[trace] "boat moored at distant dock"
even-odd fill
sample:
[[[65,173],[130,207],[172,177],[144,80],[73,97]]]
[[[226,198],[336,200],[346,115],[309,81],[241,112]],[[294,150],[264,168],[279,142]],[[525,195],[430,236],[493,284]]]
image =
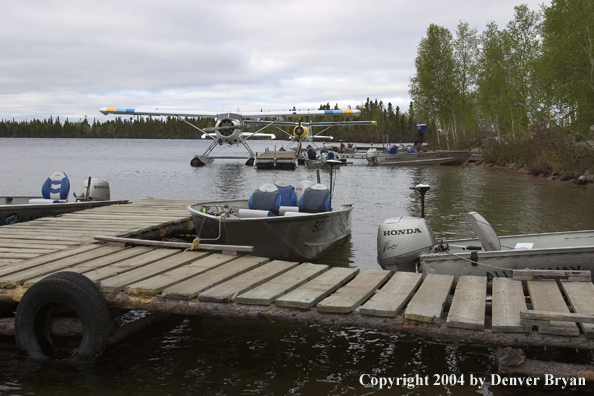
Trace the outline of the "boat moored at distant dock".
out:
[[[381,152],[374,149],[368,150],[366,156],[370,164],[375,165],[396,165],[405,166],[428,165],[463,165],[471,158],[471,152],[467,150],[440,150],[430,151],[410,152],[405,148],[398,148],[389,152]]]

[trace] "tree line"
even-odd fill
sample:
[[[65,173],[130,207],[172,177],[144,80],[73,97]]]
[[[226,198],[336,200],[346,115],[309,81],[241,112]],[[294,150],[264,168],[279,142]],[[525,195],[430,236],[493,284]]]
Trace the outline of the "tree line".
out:
[[[185,121],[174,117],[143,117],[139,116],[125,117],[115,117],[104,122],[100,122],[95,119],[90,123],[86,118],[75,122],[67,119],[62,123],[58,116],[54,119],[51,115],[49,119],[41,120],[36,119],[27,121],[0,120],[0,137],[63,138],[136,138],[159,139],[193,139],[201,136],[200,132],[186,122],[202,129],[214,126],[215,121],[211,118],[186,118]],[[377,126],[349,126],[333,127],[330,132],[335,138],[347,141],[382,141],[383,135],[391,134],[391,141],[413,139],[415,128],[414,113],[411,104],[408,112],[403,112],[397,105],[395,109],[391,103],[385,104],[381,101],[368,99],[356,108],[361,110],[361,116],[357,118],[346,115],[320,116],[310,117],[302,121],[330,121],[373,120],[378,122]],[[284,139],[287,135],[270,127],[266,132],[276,134],[278,138]],[[338,103],[333,107],[328,103],[319,105],[319,110],[339,109]],[[248,126],[246,132],[254,132],[260,127],[254,126]],[[292,129],[287,127],[278,127],[291,135]]]
[[[409,90],[417,117],[427,121],[432,141],[441,148],[460,147],[468,148],[482,146],[484,158],[492,162],[531,164],[534,173],[548,173],[569,168],[578,172],[588,169],[594,171],[592,136],[594,132],[594,2],[590,0],[553,0],[550,5],[535,11],[522,4],[514,8],[514,18],[501,28],[491,21],[479,35],[478,30],[461,21],[453,34],[446,28],[431,23],[418,46],[415,62],[416,73],[410,80]],[[580,161],[575,161],[575,147],[580,150]],[[535,152],[530,146],[537,146],[544,152]]]

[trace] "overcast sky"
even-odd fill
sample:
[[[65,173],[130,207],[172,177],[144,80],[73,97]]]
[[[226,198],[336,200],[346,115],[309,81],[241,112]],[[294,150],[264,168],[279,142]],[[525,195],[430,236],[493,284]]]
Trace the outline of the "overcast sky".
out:
[[[356,1],[346,0],[286,0],[152,1],[148,0],[54,1],[0,0],[0,119],[44,119],[50,116],[77,120],[84,117],[103,121],[108,118],[98,112],[100,107],[156,108],[177,108],[216,112],[224,111],[287,110],[295,106],[299,109],[316,108],[325,102],[345,108],[362,104],[368,98],[382,100],[407,111],[410,100],[408,90],[410,77],[414,75],[414,60],[420,39],[424,37],[430,23],[446,27],[453,33],[461,20],[482,31],[489,21],[495,21],[502,29],[513,17],[515,5],[527,4],[531,10],[539,10],[543,0],[427,0],[423,1],[383,0]]]

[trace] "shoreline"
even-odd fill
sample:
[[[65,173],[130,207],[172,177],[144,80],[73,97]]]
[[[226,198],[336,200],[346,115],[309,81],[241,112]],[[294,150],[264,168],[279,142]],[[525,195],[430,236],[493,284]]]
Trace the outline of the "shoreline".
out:
[[[583,174],[577,177],[571,177],[565,172],[553,172],[549,175],[542,173],[535,175],[524,166],[520,166],[516,164],[512,163],[504,165],[498,165],[491,162],[486,163],[482,161],[478,161],[476,162],[467,162],[464,166],[482,166],[488,168],[492,168],[505,169],[517,173],[522,173],[528,176],[532,176],[541,178],[545,178],[549,181],[557,181],[570,183],[572,184],[586,186],[590,184],[594,184],[594,174],[587,171]]]

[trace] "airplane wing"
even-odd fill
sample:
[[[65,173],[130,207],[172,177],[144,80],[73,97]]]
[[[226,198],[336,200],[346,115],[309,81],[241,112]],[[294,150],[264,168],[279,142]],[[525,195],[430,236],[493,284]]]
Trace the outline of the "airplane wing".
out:
[[[191,117],[204,117],[215,118],[217,117],[217,113],[187,111],[175,110],[161,110],[157,109],[153,110],[145,109],[114,108],[101,108],[99,111],[105,115],[111,114],[120,115],[134,115],[157,116],[168,116]]]
[[[247,138],[254,137],[266,137],[272,139],[276,139],[276,135],[275,134],[263,133],[254,133],[244,132],[240,135],[243,137],[247,139]]]
[[[377,121],[343,121],[341,122],[306,122],[302,123],[303,125],[310,126],[331,126],[352,125],[377,125]]]
[[[201,117],[210,117],[214,118],[226,112],[217,113],[181,110],[138,109],[122,108],[101,108],[99,111],[105,115],[111,114],[122,115],[136,115],[159,116]],[[258,112],[245,112],[239,113],[242,117],[247,118],[282,117],[297,117],[323,115],[350,115],[359,116],[361,112],[358,110],[345,109],[347,110],[320,110],[294,111]]]
[[[263,112],[264,111],[256,112],[241,112],[242,116],[248,118],[280,117],[285,117],[289,118],[294,117],[310,116],[325,115],[349,115],[360,116],[361,112],[360,110],[344,109],[346,110],[327,110],[287,111]]]
[[[353,125],[375,125],[378,123],[375,121],[339,121],[335,122],[302,122],[301,124],[307,127],[312,126],[330,126]],[[279,126],[296,126],[300,124],[298,122],[281,122],[267,121],[247,120],[242,121],[249,125],[266,125],[271,124]]]
[[[241,132],[241,137],[246,138],[246,139],[252,137],[263,137],[271,139],[276,139],[276,135],[272,134],[264,133],[255,133],[243,132],[242,134]],[[217,137],[216,133],[205,133],[200,137],[203,139],[207,138],[207,137],[216,139]]]

